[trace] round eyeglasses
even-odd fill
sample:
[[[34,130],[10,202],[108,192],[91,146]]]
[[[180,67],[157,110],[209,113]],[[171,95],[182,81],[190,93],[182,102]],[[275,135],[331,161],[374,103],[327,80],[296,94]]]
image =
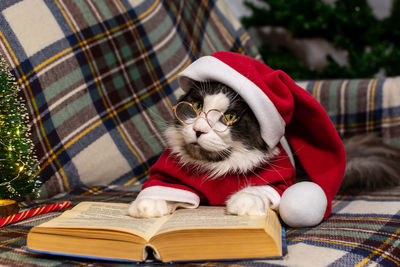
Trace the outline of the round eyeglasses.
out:
[[[215,109],[208,110],[207,112],[203,112],[201,104],[197,102],[193,104],[188,102],[183,101],[176,104],[173,108],[174,113],[177,119],[182,123],[186,125],[190,125],[197,121],[201,114],[204,114],[204,117],[208,124],[214,131],[219,132],[225,132],[228,128],[230,126],[238,120],[238,115],[231,113],[225,114],[219,110]]]

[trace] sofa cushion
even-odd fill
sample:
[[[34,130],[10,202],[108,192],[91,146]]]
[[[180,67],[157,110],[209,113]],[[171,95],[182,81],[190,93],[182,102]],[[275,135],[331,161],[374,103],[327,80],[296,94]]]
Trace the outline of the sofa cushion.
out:
[[[327,112],[339,133],[343,138],[350,137],[359,134],[370,132],[374,132],[383,138],[384,142],[393,145],[400,146],[400,77],[389,77],[387,78],[363,79],[320,80],[301,82],[297,83],[314,96],[321,104]]]
[[[9,64],[25,99],[29,112],[35,150],[40,162],[39,176],[43,183],[41,196],[49,196],[83,186],[112,185],[131,185],[145,179],[149,168],[166,145],[162,132],[172,115],[171,107],[175,102],[179,93],[176,75],[198,57],[220,50],[238,51],[253,56],[258,56],[246,33],[222,1],[159,1],[155,0],[105,1],[53,1],[28,0],[24,1],[0,1],[0,52]]]

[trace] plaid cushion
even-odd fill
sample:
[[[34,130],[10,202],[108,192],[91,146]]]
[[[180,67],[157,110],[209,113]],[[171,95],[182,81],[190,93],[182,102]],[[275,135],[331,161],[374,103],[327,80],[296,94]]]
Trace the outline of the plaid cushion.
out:
[[[105,185],[130,185],[139,182],[146,177],[149,168],[166,145],[162,132],[166,123],[172,116],[171,107],[176,101],[176,96],[179,92],[176,75],[198,57],[220,50],[242,51],[251,56],[257,56],[256,50],[249,40],[248,35],[226,7],[223,1],[182,1],[132,0],[112,1],[43,1],[37,0],[17,1],[0,1],[0,52],[9,63],[26,100],[31,117],[32,136],[40,163],[40,177],[43,182],[42,195],[49,196],[82,186]]]
[[[299,85],[304,88],[314,96],[322,105],[327,111],[331,119],[339,133],[342,137],[347,137],[368,132],[375,132],[382,136],[384,141],[390,144],[400,146],[400,77],[392,78],[368,79],[340,80],[325,80],[317,81],[299,82]]]
[[[334,200],[332,216],[316,227],[296,229],[287,228],[287,235],[288,253],[283,260],[267,260],[220,263],[207,262],[200,266],[330,266],[400,266],[400,210],[400,187],[391,190],[351,197],[347,196],[339,196]],[[73,266],[80,265],[103,266],[114,266],[112,263],[74,258],[51,256],[26,252],[26,234],[34,226],[57,216],[62,212],[52,212],[52,213],[40,215],[0,229],[0,263],[9,266]],[[72,200],[75,205],[82,201],[130,202],[136,193],[121,191],[117,192],[109,189],[105,191],[101,189],[86,191],[82,188],[58,199],[59,201]],[[124,266],[116,263],[115,266]],[[126,187],[120,189],[125,190]]]

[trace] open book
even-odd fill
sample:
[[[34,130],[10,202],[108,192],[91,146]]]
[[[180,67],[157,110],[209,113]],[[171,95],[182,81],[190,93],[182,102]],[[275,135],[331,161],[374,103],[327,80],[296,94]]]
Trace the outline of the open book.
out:
[[[282,228],[275,212],[269,209],[267,216],[244,217],[226,214],[224,207],[214,207],[202,206],[196,209],[179,209],[172,214],[160,218],[142,219],[133,218],[127,215],[128,204],[120,203],[82,202],[72,209],[65,212],[60,216],[31,229],[27,238],[27,246],[29,251],[52,254],[125,261],[144,261],[150,257],[165,262],[255,258],[278,257],[282,256]]]

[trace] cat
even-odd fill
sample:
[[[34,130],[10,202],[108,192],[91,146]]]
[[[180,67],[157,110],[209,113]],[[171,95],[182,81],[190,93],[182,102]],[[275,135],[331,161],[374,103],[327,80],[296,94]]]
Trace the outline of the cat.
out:
[[[338,192],[338,194],[347,195],[353,195],[370,192],[386,188],[392,188],[400,184],[400,148],[383,143],[382,139],[373,133],[370,133],[362,135],[355,136],[343,140],[346,152],[347,161],[345,174]]]
[[[267,164],[274,168],[275,163],[284,160],[279,158],[281,147],[269,147],[264,141],[260,133],[260,127],[255,116],[247,104],[234,90],[219,82],[201,82],[193,81],[193,88],[179,99],[179,104],[174,109],[176,118],[167,128],[165,134],[171,154],[179,160],[179,165],[197,169],[194,172],[205,173],[204,180],[219,179],[233,173],[243,177],[244,182],[247,174],[256,174],[257,170]],[[347,158],[347,166],[344,179],[339,190],[340,194],[348,193],[355,194],[366,191],[371,191],[400,184],[400,164],[398,164],[400,157],[400,149],[385,145],[375,136],[370,134],[366,136],[356,137],[344,141]],[[267,207],[275,207],[274,194],[267,194],[257,186],[246,186],[228,197],[226,203],[227,213],[239,215],[262,215]],[[130,206],[129,215],[136,217],[157,217],[170,213],[178,207],[190,207],[186,204],[162,199],[146,198],[134,201]],[[301,165],[297,162],[298,181],[308,178],[301,175]]]

